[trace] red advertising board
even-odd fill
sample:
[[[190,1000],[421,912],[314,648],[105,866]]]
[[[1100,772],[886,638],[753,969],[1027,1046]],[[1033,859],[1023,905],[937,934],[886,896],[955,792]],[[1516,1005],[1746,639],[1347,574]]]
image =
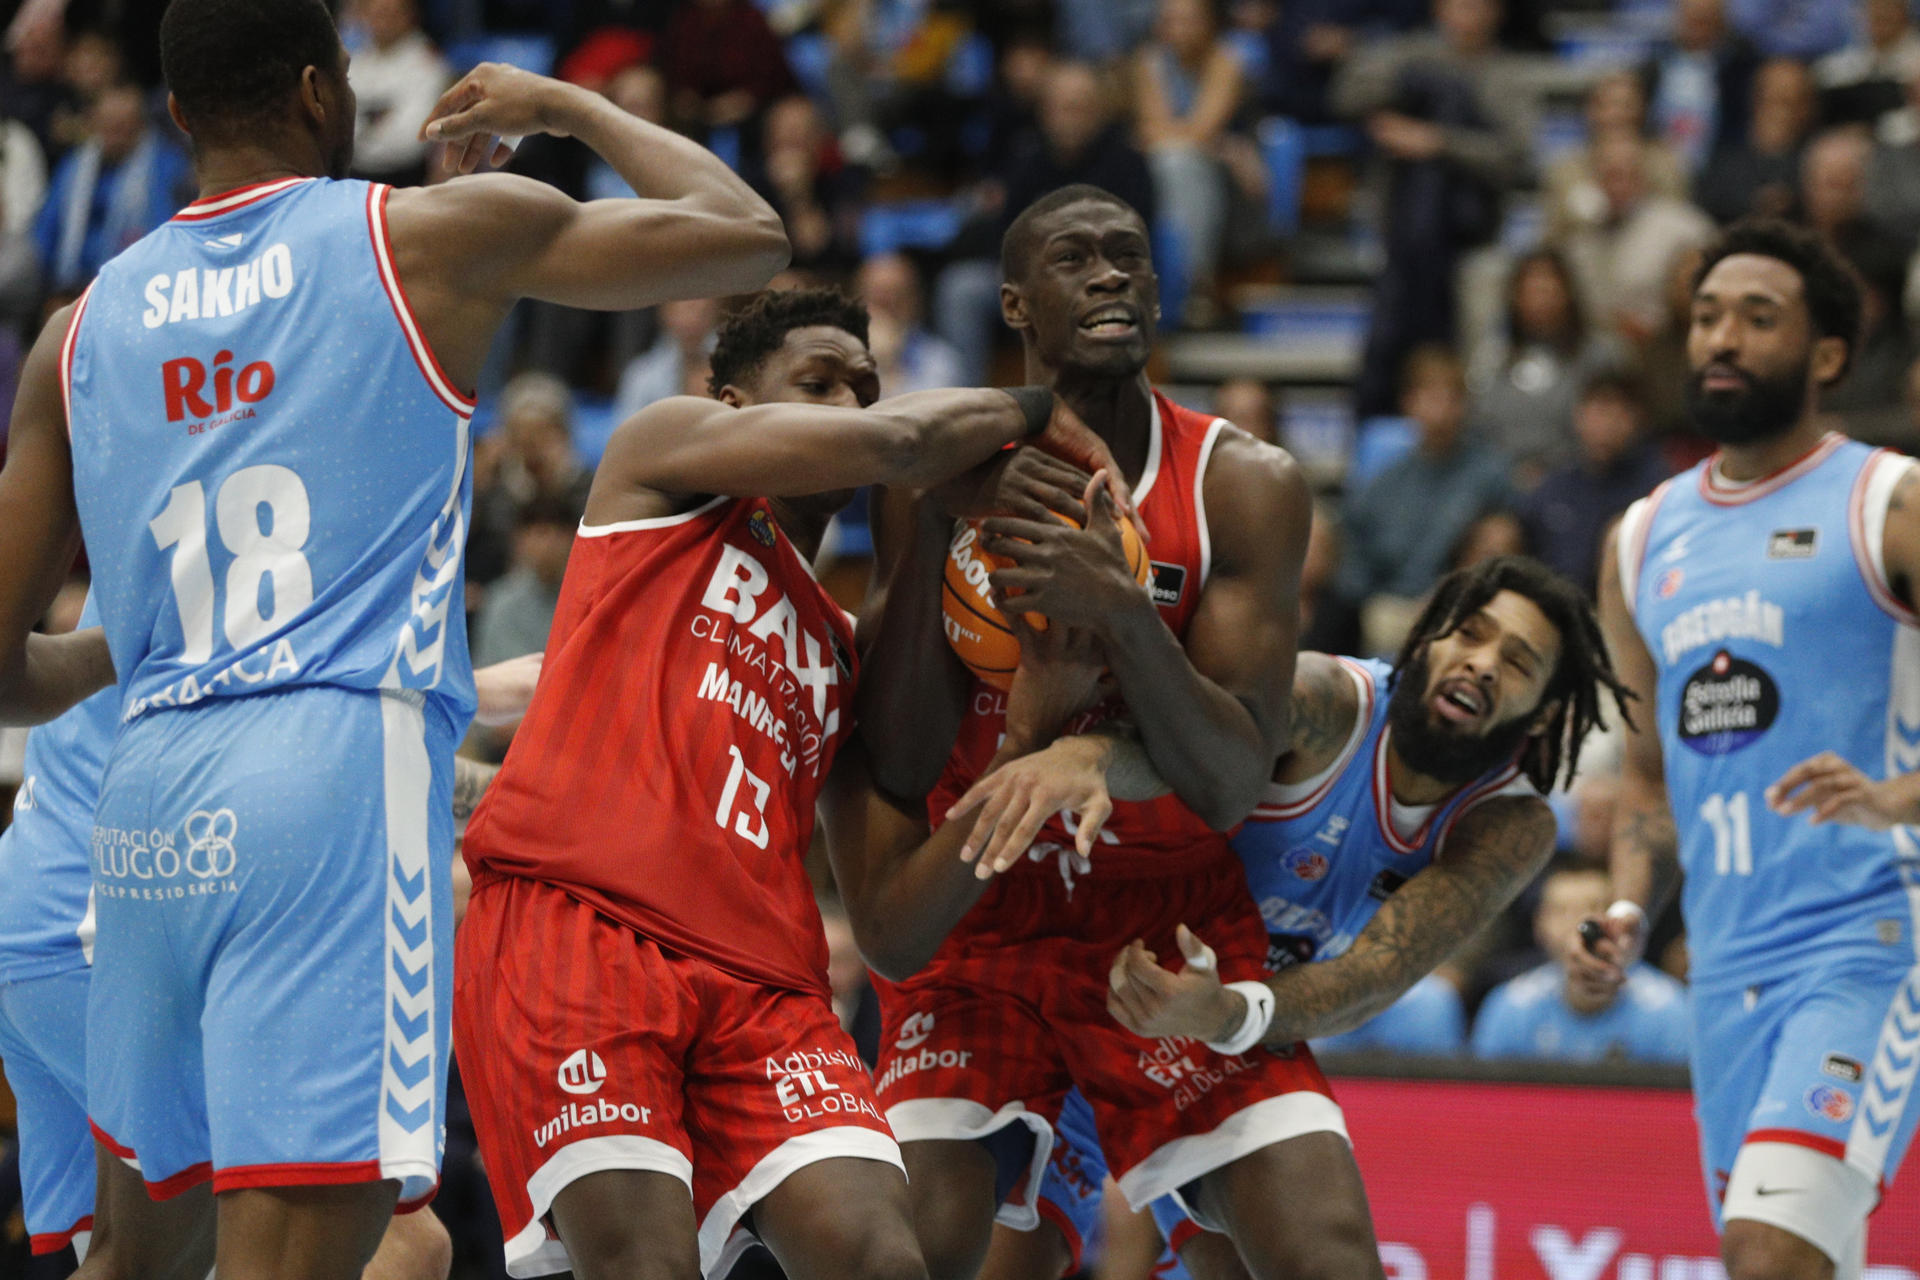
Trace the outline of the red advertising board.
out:
[[[1389,1280],[1722,1280],[1716,1239],[1708,1214],[1690,1095],[1683,1090],[1453,1081],[1348,1078],[1335,1081],[1365,1179]],[[1869,1221],[1867,1280],[1920,1280],[1920,1178],[1910,1168]]]

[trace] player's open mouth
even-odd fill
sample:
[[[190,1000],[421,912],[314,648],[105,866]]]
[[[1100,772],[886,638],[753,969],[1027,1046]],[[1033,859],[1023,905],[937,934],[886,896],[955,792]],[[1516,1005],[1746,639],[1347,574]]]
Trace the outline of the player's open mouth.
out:
[[[1430,700],[1433,710],[1443,718],[1456,723],[1470,723],[1479,719],[1487,712],[1489,703],[1485,692],[1472,682],[1456,678],[1443,683]]]
[[[1134,308],[1126,306],[1108,306],[1096,310],[1083,317],[1079,326],[1082,331],[1099,337],[1121,337],[1134,335],[1138,329],[1138,313]]]
[[[1718,363],[1707,366],[1702,372],[1700,385],[1705,391],[1743,391],[1748,389],[1751,381],[1741,371],[1729,365]]]

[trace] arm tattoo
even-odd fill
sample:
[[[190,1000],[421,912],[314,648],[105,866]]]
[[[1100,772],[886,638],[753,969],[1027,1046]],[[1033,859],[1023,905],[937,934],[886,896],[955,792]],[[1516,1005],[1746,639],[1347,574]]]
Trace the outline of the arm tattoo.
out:
[[[457,756],[455,762],[452,804],[455,821],[463,821],[471,817],[487,787],[499,770],[499,765],[485,763]]]
[[[1303,661],[1294,683],[1287,753],[1314,757],[1338,751],[1352,731],[1357,707],[1348,705],[1352,682],[1337,662],[1328,662],[1324,669]]]
[[[1407,882],[1378,912],[1346,954],[1329,961],[1297,965],[1268,979],[1276,997],[1276,1013],[1264,1043],[1282,1045],[1350,1030],[1380,1012],[1478,932],[1517,896],[1552,853],[1556,823],[1543,801],[1532,798],[1494,799],[1462,818],[1441,858]]]

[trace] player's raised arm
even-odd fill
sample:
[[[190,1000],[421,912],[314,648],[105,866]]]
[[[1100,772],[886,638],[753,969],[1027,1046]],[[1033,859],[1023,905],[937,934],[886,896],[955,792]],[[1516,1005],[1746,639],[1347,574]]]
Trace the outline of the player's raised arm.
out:
[[[1289,710],[1298,632],[1298,583],[1308,535],[1310,496],[1297,465],[1283,452],[1236,431],[1222,435],[1203,481],[1212,534],[1210,571],[1183,647],[1126,570],[1117,534],[1096,514],[1088,531],[1029,520],[1002,518],[986,521],[987,549],[1016,563],[993,574],[995,589],[1024,591],[1022,608],[1092,631],[1102,643],[1155,772],[1209,825],[1225,831],[1252,810],[1289,735]]]
[[[1626,725],[1620,788],[1609,859],[1611,878],[1620,898],[1603,919],[1583,923],[1583,937],[1593,933],[1595,941],[1572,949],[1572,965],[1580,974],[1598,981],[1624,982],[1626,968],[1641,955],[1651,921],[1663,908],[1679,884],[1678,837],[1670,806],[1656,714],[1657,668],[1632,618],[1620,576],[1617,536],[1605,538],[1599,588],[1599,618],[1618,677],[1648,713]]]
[[[56,637],[32,634],[63,582],[80,544],[59,357],[74,308],[58,310],[46,325],[23,366],[8,433],[6,464],[0,475],[0,611],[0,723],[19,725],[45,722],[114,680],[114,671],[103,633],[98,628]]]
[[[1493,798],[1463,816],[1435,861],[1387,900],[1345,954],[1322,962],[1292,966],[1264,980],[1272,1001],[1272,1018],[1257,1043],[1280,1046],[1351,1030],[1385,1009],[1456,950],[1518,895],[1551,856],[1556,827],[1543,800],[1529,796]],[[1205,953],[1204,941],[1183,930],[1179,938],[1188,962],[1182,972],[1171,972],[1138,942],[1120,953],[1110,972],[1109,1011],[1130,1030],[1148,1037],[1187,1035],[1212,1043],[1230,1042],[1248,1015],[1248,994],[1223,985],[1213,968],[1193,961]]]

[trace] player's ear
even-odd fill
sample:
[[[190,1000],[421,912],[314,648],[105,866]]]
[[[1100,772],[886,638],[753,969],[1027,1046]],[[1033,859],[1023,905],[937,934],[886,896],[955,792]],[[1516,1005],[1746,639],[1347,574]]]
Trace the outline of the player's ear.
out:
[[[1000,287],[1000,301],[1003,320],[1014,331],[1024,331],[1030,324],[1026,300],[1023,293],[1017,285],[1003,282]]]
[[[1850,347],[1845,339],[1837,336],[1818,338],[1813,347],[1810,364],[1815,386],[1826,386],[1840,377],[1846,365]]]
[[[727,384],[719,389],[714,398],[734,408],[740,408],[744,406],[745,400],[738,388],[731,384]]]
[[[329,113],[329,109],[321,82],[321,71],[316,67],[310,65],[302,69],[299,90],[301,106],[306,115],[317,123],[324,123]]]
[[[167,113],[172,121],[182,134],[191,138],[192,133],[176,98],[172,93],[168,93],[166,101]]]

